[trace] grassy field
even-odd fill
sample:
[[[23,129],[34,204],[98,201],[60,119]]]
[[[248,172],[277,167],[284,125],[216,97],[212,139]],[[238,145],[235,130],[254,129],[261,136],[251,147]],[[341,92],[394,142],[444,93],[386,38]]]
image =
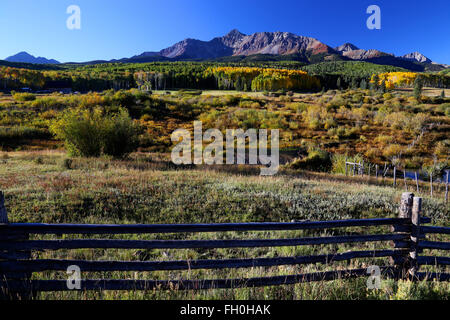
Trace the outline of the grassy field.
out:
[[[449,166],[450,152],[450,98],[441,98],[439,90],[426,90],[419,100],[408,90],[382,93],[370,90],[333,90],[317,93],[263,93],[224,91],[160,91],[150,94],[133,89],[68,95],[0,94],[0,190],[5,192],[10,221],[44,223],[135,223],[142,224],[249,222],[289,222],[293,220],[325,220],[359,218],[397,217],[401,193],[405,190],[401,180],[397,189],[391,188],[393,180],[342,176],[344,158],[382,166],[395,164],[402,170],[435,170],[435,177],[441,177],[442,169]],[[357,280],[324,282],[264,288],[182,292],[178,290],[142,292],[41,293],[38,298],[47,299],[374,299],[449,299],[450,284],[437,282],[423,283],[397,282],[385,279],[381,290],[367,290],[365,277]],[[190,166],[178,167],[171,163],[168,153],[173,145],[169,135],[178,128],[192,129],[194,120],[201,120],[205,129],[267,128],[280,130],[281,162],[283,166],[275,177],[260,177],[258,168],[246,166]],[[55,138],[51,129],[65,114],[67,110],[101,111],[103,116],[116,114],[119,109],[126,110],[129,121],[141,127],[137,152],[120,160],[105,156],[95,158],[69,157],[64,149],[64,142]],[[246,249],[177,250],[79,250],[33,253],[36,258],[142,261],[153,260],[187,260],[294,256],[389,248],[389,243],[356,244]],[[337,262],[330,265],[285,266],[268,268],[233,269],[179,272],[113,273],[84,273],[83,278],[148,279],[198,279],[243,278],[293,274],[340,269],[365,268],[371,265],[387,265],[387,259],[356,259],[352,263]],[[311,232],[262,232],[129,236],[121,239],[233,239],[282,238],[352,234],[370,230],[348,229],[326,230],[319,234]],[[433,199],[429,197],[429,183],[421,182],[420,187],[424,201],[424,215],[431,217],[435,225],[449,226],[449,208],[443,199],[443,185],[436,182]],[[65,279],[66,273],[46,272],[32,275],[36,279]],[[387,233],[389,228],[373,227],[369,233]],[[449,253],[425,250],[425,254],[445,255]],[[444,236],[431,236],[430,240],[447,241]],[[428,267],[426,271],[450,271]],[[409,181],[409,191],[416,187]]]
[[[135,154],[127,160],[73,158],[69,160],[62,151],[5,152],[0,155],[0,190],[5,191],[10,222],[79,223],[191,223],[250,222],[347,219],[352,218],[396,217],[401,191],[387,187],[368,185],[359,179],[340,181],[332,176],[303,174],[280,174],[274,177],[261,177],[244,168],[230,172],[203,168],[176,168],[159,155]],[[250,289],[216,290],[185,292],[175,290],[142,292],[41,293],[37,298],[46,299],[299,299],[450,299],[450,283],[414,283],[383,279],[382,289],[373,291],[366,288],[366,278],[356,280],[323,282],[285,286]],[[389,248],[389,243],[357,244],[246,249],[179,250],[95,250],[91,249],[53,252],[34,252],[34,257],[99,260],[124,260],[137,261],[154,260],[213,259],[288,256]],[[293,274],[337,269],[362,268],[372,265],[387,265],[387,259],[358,259],[350,263],[334,263],[330,265],[313,265],[207,271],[129,273],[123,272],[83,273],[84,278],[164,279],[196,279],[235,278]],[[263,232],[192,234],[172,236],[185,239],[286,238],[301,236],[313,236],[314,232]],[[430,216],[436,225],[449,226],[449,207],[440,199],[424,198],[424,215]],[[66,279],[63,272],[34,273],[34,279]],[[348,229],[323,231],[320,235],[351,234],[362,230]],[[169,236],[149,236],[120,237],[124,239],[165,239]],[[374,227],[372,233],[387,232],[388,228]],[[434,250],[433,254],[446,255]]]
[[[424,89],[423,87],[423,94],[426,96],[433,97],[441,95],[441,94],[443,90],[446,97],[450,97],[450,89],[433,88],[429,87],[425,87]],[[413,88],[405,88],[401,89],[397,89],[396,91],[401,92],[406,92],[411,93],[413,92]]]
[[[192,129],[194,120],[202,120],[204,129],[215,128],[223,130],[235,128],[264,128],[280,130],[280,147],[285,154],[290,152],[295,157],[305,157],[312,150],[323,150],[332,154],[360,155],[368,162],[381,165],[398,161],[397,166],[417,170],[437,162],[448,165],[450,142],[449,132],[450,126],[450,98],[440,98],[439,94],[432,97],[423,96],[419,102],[409,92],[390,92],[383,94],[375,91],[358,89],[341,91],[333,90],[316,94],[296,93],[292,95],[268,96],[263,93],[224,91],[184,92],[155,92],[149,95],[135,90],[114,92],[92,93],[80,95],[55,95],[36,96],[34,100],[22,101],[20,96],[0,95],[0,150],[9,151],[59,149],[63,147],[63,143],[55,139],[49,131],[50,126],[69,108],[91,109],[99,106],[106,113],[113,113],[119,106],[127,109],[133,119],[143,127],[144,131],[139,140],[140,151],[169,152],[173,145],[169,137],[173,131],[180,128]]]

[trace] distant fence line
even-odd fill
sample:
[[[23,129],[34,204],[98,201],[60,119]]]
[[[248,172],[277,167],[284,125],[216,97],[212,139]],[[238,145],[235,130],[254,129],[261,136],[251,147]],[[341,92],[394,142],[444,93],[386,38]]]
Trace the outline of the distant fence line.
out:
[[[314,263],[329,264],[338,261],[349,261],[354,259],[390,257],[390,265],[379,267],[384,276],[396,279],[405,278],[413,280],[433,280],[450,281],[450,274],[418,272],[421,265],[445,266],[450,264],[450,257],[422,256],[418,255],[425,249],[450,250],[450,242],[435,242],[424,239],[427,234],[450,234],[450,228],[420,225],[430,223],[431,219],[421,216],[422,198],[414,197],[413,193],[403,193],[398,218],[358,219],[331,221],[311,221],[284,223],[251,223],[148,225],[102,225],[9,223],[2,193],[0,193],[0,296],[9,299],[30,299],[39,291],[69,291],[66,280],[31,280],[32,273],[48,271],[66,271],[69,266],[77,266],[84,272],[123,271],[148,271],[244,268],[310,264]],[[388,241],[394,243],[391,249],[368,250],[305,256],[261,258],[165,261],[100,261],[45,259],[32,259],[31,251],[92,248],[137,249],[237,248],[272,247],[371,242],[376,243]],[[344,279],[368,276],[367,269],[351,269],[290,275],[240,279],[158,280],[92,279],[80,280],[81,290],[193,290],[267,286],[293,284],[305,282]],[[334,228],[361,227],[369,228],[373,226],[391,226],[391,232],[386,234],[341,235],[337,236],[284,239],[204,240],[116,240],[112,239],[30,240],[29,234],[46,235],[95,235],[191,233],[208,232],[253,231],[321,230]]]
[[[353,176],[358,175],[362,176],[366,175],[371,178],[373,171],[373,176],[378,180],[380,177],[384,178],[389,177],[393,177],[393,185],[394,189],[398,185],[397,180],[399,173],[403,179],[406,190],[408,190],[407,179],[415,180],[416,186],[416,192],[420,192],[419,181],[427,182],[422,179],[423,173],[418,171],[399,170],[397,166],[393,166],[385,164],[381,169],[379,165],[374,165],[363,161],[357,162],[350,162],[345,159],[345,174],[347,177],[350,173]],[[448,202],[450,177],[450,169],[444,170],[445,174],[441,177],[440,181],[433,181],[433,174],[427,174],[430,184],[430,194],[432,198],[434,194],[433,183],[445,183],[445,201]],[[388,175],[390,170],[393,175]]]

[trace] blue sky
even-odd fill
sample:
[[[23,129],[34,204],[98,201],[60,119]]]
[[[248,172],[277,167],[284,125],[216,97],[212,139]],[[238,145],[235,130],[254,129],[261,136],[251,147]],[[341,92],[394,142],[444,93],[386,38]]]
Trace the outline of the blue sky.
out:
[[[229,0],[225,1],[205,0],[128,0],[124,1],[86,0],[0,0],[0,60],[23,50],[35,55],[56,59],[63,62],[129,57],[147,51],[158,51],[188,37],[205,40],[223,35],[235,28],[246,34],[265,31],[286,31],[301,35],[314,37],[333,47],[349,41],[364,49],[374,48],[398,55],[419,51],[437,62],[450,64],[450,0],[406,0],[343,0],[337,1],[285,0]],[[381,7],[382,30],[370,30],[366,28],[367,7],[373,3]],[[81,9],[81,30],[69,30],[66,26],[67,15],[66,10],[69,5],[78,5]]]

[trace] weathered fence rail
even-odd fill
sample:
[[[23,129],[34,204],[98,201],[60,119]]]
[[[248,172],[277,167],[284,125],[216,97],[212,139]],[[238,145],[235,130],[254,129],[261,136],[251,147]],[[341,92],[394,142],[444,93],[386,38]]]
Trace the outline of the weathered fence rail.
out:
[[[38,291],[69,291],[66,280],[30,280],[32,273],[50,271],[67,271],[70,266],[77,266],[84,272],[135,271],[135,272],[210,269],[228,269],[310,264],[314,263],[331,264],[335,262],[366,258],[390,258],[390,265],[380,267],[385,276],[395,278],[402,277],[414,280],[450,280],[450,274],[445,273],[417,272],[422,265],[445,266],[450,264],[450,257],[419,256],[425,250],[450,250],[450,242],[426,241],[426,234],[450,234],[450,228],[420,225],[430,223],[431,219],[420,216],[422,198],[415,198],[411,192],[403,194],[398,218],[363,219],[328,221],[309,221],[286,223],[242,223],[166,225],[98,225],[9,223],[3,200],[3,195],[0,191],[0,288],[5,298],[28,298]],[[31,251],[85,249],[142,249],[247,248],[294,246],[352,243],[389,242],[394,244],[390,249],[383,248],[379,249],[294,257],[256,258],[248,258],[213,260],[141,261],[103,261],[40,259],[32,259]],[[354,269],[281,276],[242,279],[188,280],[131,280],[109,279],[102,280],[88,279],[81,281],[81,290],[131,290],[174,289],[179,290],[267,286],[326,280],[343,279],[367,276],[367,269]],[[169,234],[223,232],[319,230],[343,228],[368,228],[376,226],[391,226],[390,232],[381,234],[366,234],[274,239],[178,240],[132,240],[110,239],[82,239],[30,240],[30,235],[112,235],[135,234]]]

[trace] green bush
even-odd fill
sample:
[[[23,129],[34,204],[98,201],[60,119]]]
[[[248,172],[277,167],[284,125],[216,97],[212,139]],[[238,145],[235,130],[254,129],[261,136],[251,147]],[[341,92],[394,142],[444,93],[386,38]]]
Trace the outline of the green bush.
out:
[[[105,114],[99,107],[91,110],[79,109],[68,109],[57,122],[51,126],[51,131],[59,138],[64,140],[67,150],[71,156],[76,156],[97,157],[103,154],[110,155],[116,157],[124,157],[137,148],[137,143],[139,132],[138,127],[129,116],[126,110],[121,109],[117,115],[111,115]]]
[[[36,98],[37,97],[33,94],[29,93],[14,93],[12,94],[14,99],[19,102],[34,101]]]
[[[358,154],[359,155],[350,156],[342,154],[333,154],[331,158],[332,164],[332,172],[338,174],[345,174],[345,165],[346,161],[349,162],[358,163],[362,163],[364,160],[362,156]]]
[[[5,143],[7,144],[16,142],[20,140],[43,139],[47,139],[51,137],[51,134],[45,129],[38,128],[32,127],[24,127],[20,126],[14,127],[8,127],[0,126],[0,144]]]
[[[139,145],[139,139],[140,129],[129,116],[127,112],[122,109],[120,113],[106,120],[106,125],[104,129],[104,141],[103,152],[108,155],[118,158],[126,156],[135,150],[136,150]]]
[[[44,97],[34,100],[31,104],[31,106],[36,109],[44,110],[55,109],[60,109],[64,107],[63,103],[59,101],[55,98],[53,97]]]
[[[438,106],[440,107],[437,107],[437,111],[442,113],[446,115],[446,116],[450,116],[450,103],[444,103]]]
[[[63,115],[56,123],[51,126],[51,130],[56,136],[64,141],[67,150],[71,156],[77,156],[96,157],[100,156],[102,149],[102,141],[104,129],[104,119],[100,109],[91,110],[69,109]]]
[[[306,157],[299,159],[295,159],[287,165],[288,168],[295,169],[302,169],[316,171],[329,171],[332,165],[330,154],[326,151],[316,147],[312,147],[308,149],[308,154]]]

